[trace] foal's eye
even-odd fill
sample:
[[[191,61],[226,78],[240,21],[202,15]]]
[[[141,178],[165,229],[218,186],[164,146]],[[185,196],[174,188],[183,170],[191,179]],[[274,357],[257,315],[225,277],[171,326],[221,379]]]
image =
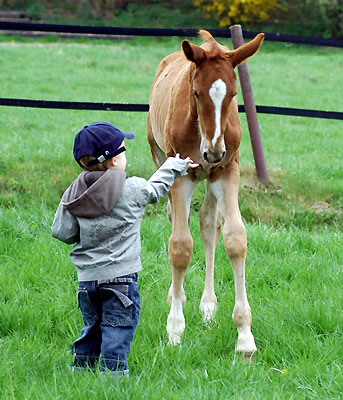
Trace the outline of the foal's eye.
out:
[[[193,89],[193,92],[196,98],[199,99],[199,96],[196,90],[197,89]]]

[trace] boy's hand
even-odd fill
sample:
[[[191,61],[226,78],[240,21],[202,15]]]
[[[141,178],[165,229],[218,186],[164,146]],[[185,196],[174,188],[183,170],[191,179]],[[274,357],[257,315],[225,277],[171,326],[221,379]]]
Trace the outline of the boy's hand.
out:
[[[194,161],[189,158],[191,157],[188,157],[183,160],[187,162],[189,167],[192,168],[196,168],[200,165],[199,164],[192,162]],[[176,159],[180,159],[180,155],[178,152],[175,156]]]

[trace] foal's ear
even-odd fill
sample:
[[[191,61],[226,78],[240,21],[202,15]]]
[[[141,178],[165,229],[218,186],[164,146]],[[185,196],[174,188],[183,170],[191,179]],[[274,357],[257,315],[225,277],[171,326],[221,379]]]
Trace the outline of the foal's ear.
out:
[[[227,52],[226,55],[230,60],[231,61],[234,68],[245,61],[256,53],[261,45],[264,39],[264,34],[260,32],[253,40],[248,43],[247,43],[232,51]]]
[[[188,40],[183,40],[182,43],[182,49],[187,59],[193,62],[198,66],[206,59],[206,54],[204,50],[200,47],[196,45],[191,44]]]

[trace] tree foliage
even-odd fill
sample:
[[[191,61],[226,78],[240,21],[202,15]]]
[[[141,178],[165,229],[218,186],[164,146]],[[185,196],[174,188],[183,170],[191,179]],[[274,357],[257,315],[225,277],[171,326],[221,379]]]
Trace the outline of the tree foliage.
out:
[[[199,0],[193,0],[194,6],[209,18],[214,18],[219,24],[222,27],[231,25],[235,23],[241,23],[246,25],[250,25],[267,20],[272,14],[276,10],[280,8],[279,0]]]
[[[297,0],[281,0],[281,2],[285,7],[286,12],[281,16],[281,20],[302,27],[306,34],[317,36],[329,36],[337,38],[343,38],[343,0],[304,0],[300,2]]]

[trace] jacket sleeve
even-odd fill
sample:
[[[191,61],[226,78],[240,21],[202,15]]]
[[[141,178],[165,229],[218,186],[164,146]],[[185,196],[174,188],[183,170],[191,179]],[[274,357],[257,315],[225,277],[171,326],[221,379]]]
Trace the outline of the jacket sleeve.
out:
[[[79,225],[76,217],[63,207],[62,203],[60,203],[55,215],[55,217],[52,226],[52,235],[56,238],[63,242],[68,244],[72,244],[79,241],[80,239]]]
[[[188,163],[182,159],[177,159],[173,157],[169,157],[165,162],[151,177],[148,181],[149,198],[148,203],[154,203],[159,201],[170,189],[173,184],[175,179],[181,176],[186,175],[189,167]]]

